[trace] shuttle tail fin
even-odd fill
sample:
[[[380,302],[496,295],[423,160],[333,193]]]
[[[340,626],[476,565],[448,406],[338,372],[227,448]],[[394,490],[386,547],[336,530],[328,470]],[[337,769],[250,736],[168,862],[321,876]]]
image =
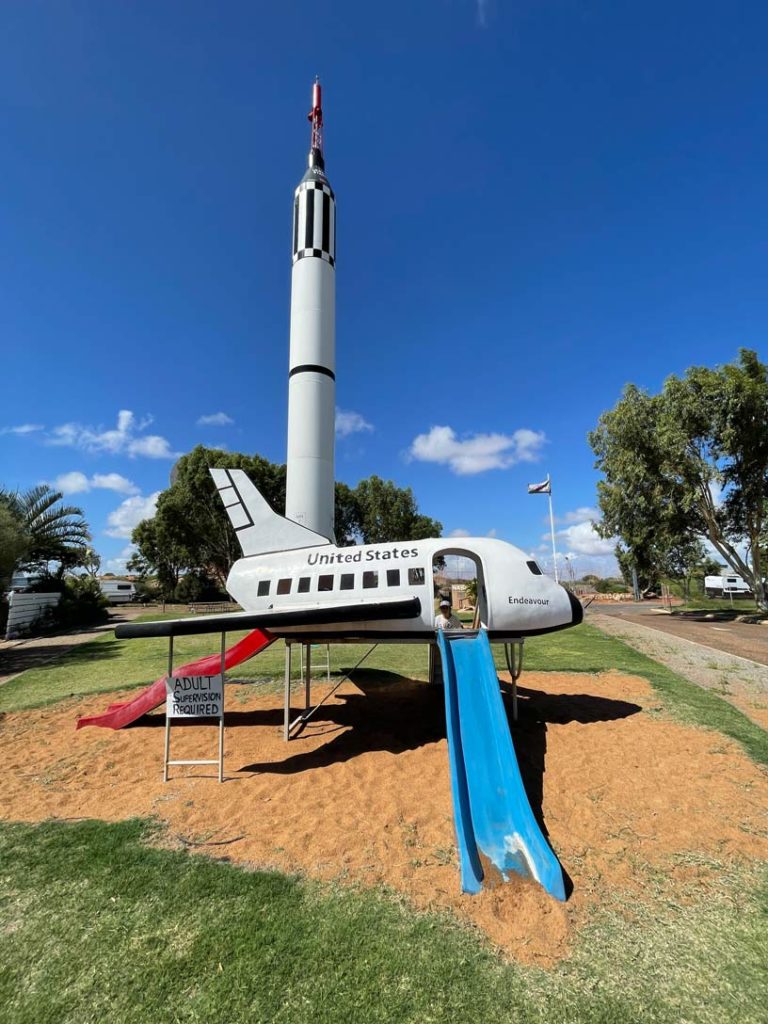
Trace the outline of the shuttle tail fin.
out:
[[[243,470],[213,468],[209,470],[220,495],[245,556],[269,553],[331,544],[330,539],[281,516],[272,509]]]

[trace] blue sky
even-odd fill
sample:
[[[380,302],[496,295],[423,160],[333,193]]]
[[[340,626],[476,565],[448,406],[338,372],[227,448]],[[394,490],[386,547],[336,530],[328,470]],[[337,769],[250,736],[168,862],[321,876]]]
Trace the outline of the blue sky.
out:
[[[134,524],[166,484],[174,456],[201,442],[285,459],[292,191],[305,168],[310,86],[316,72],[323,79],[327,170],[338,201],[337,400],[349,431],[337,441],[337,477],[353,485],[372,472],[413,488],[422,509],[453,531],[498,535],[534,552],[546,541],[546,498],[526,496],[526,485],[552,474],[561,549],[573,552],[577,573],[611,566],[588,524],[597,480],[586,435],[629,380],[656,390],[668,374],[732,360],[741,345],[761,350],[768,323],[766,143],[768,8],[759,3],[437,0],[379,5],[353,3],[47,2],[8,0],[0,6],[0,204],[0,337],[2,341],[0,481],[11,488],[58,480],[85,511],[106,566],[119,569]]]

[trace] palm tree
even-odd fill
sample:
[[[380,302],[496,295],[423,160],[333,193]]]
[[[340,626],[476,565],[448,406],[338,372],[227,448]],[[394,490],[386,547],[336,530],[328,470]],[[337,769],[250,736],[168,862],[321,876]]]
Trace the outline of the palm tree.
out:
[[[52,561],[61,562],[62,569],[79,563],[79,557],[91,537],[81,508],[61,504],[63,495],[45,484],[41,484],[22,493],[0,490],[0,502],[5,505],[22,528],[28,539],[27,551],[23,561],[24,566],[40,565]]]

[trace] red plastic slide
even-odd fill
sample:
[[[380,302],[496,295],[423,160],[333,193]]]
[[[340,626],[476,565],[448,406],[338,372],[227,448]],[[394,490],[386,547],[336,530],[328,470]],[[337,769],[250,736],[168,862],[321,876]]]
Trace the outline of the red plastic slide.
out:
[[[119,729],[135,721],[146,713],[161,705],[166,700],[166,679],[164,675],[128,702],[112,703],[102,715],[80,718],[77,723],[76,730],[86,726],[99,726],[114,729]],[[249,633],[234,646],[225,651],[224,663],[226,671],[240,664],[259,653],[272,643],[275,638],[266,631],[256,629]],[[221,654],[214,654],[173,670],[173,676],[190,675],[215,675],[221,671]]]

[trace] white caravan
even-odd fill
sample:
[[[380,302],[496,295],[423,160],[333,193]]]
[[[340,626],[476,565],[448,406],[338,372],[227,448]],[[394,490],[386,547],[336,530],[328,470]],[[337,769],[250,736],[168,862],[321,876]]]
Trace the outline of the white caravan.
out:
[[[555,631],[580,623],[584,614],[581,603],[563,587],[542,573],[536,562],[518,548],[498,540],[486,538],[461,538],[460,543],[443,538],[339,548],[329,539],[275,513],[242,470],[214,469],[210,470],[245,555],[233,565],[226,584],[229,592],[245,612],[130,625],[131,636],[162,636],[260,627],[279,637],[415,642],[434,641],[433,562],[442,555],[460,555],[473,559],[477,571],[479,617],[491,641],[502,642]]]
[[[111,605],[130,603],[136,598],[136,589],[133,583],[122,580],[100,580],[99,584],[102,594]]]
[[[729,594],[745,596],[752,596],[752,589],[739,575],[721,575],[719,576],[706,576],[704,581],[705,593],[707,597],[722,597]]]

